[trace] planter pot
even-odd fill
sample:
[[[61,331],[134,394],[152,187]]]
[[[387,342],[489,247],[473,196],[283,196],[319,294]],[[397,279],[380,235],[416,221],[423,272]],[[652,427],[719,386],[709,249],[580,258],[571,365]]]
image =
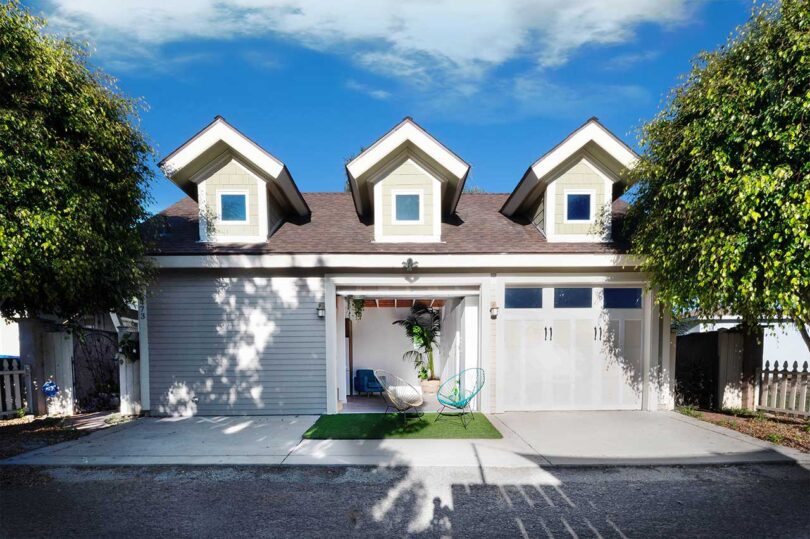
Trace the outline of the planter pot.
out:
[[[420,383],[423,394],[436,394],[441,384],[441,380],[421,380]]]

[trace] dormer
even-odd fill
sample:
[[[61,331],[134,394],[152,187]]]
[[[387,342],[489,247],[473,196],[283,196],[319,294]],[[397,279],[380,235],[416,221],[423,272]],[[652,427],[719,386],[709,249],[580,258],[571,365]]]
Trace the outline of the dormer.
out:
[[[441,242],[441,222],[454,213],[469,171],[471,167],[424,130],[410,118],[406,118],[345,166],[356,210],[361,219],[366,222],[373,222],[375,242]]]
[[[285,165],[232,126],[218,115],[210,124],[160,162],[159,166],[170,179],[198,203],[200,214],[200,242],[257,243],[263,242],[288,219],[295,220],[307,219],[311,213]]]
[[[608,130],[595,118],[591,118],[562,142],[537,160],[526,172],[520,182],[501,209],[501,213],[512,218],[529,219],[550,242],[602,242],[611,240],[611,204],[626,191],[625,172],[634,165],[638,156],[633,150]]]

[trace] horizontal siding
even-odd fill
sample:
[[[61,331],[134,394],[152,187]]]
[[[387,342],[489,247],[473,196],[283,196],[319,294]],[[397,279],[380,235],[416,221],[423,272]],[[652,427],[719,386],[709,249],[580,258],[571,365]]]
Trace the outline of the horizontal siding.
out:
[[[173,273],[161,275],[149,290],[148,311],[151,409],[154,415],[190,415],[317,414],[326,410],[325,322],[316,315],[318,303],[323,301],[322,279],[316,278],[272,277],[220,277],[209,275]]]

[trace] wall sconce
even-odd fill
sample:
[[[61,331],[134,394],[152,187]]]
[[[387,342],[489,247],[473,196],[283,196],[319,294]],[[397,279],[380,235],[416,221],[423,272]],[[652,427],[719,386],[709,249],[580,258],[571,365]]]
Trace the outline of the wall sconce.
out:
[[[495,302],[491,303],[490,312],[491,319],[497,319],[498,315],[499,309]]]
[[[323,303],[319,303],[317,307],[317,315],[320,319],[325,317],[325,304]]]

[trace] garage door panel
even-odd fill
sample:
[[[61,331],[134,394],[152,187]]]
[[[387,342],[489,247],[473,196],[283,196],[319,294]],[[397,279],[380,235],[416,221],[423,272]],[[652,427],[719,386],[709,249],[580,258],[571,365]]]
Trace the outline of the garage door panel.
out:
[[[589,309],[586,302],[578,308],[569,304],[562,308],[554,308],[552,289],[545,289],[543,306],[535,309],[505,310],[503,325],[505,354],[502,361],[509,380],[507,394],[498,396],[504,410],[580,410],[641,409],[641,309],[626,308],[616,309],[603,309],[601,290],[593,289],[593,305]]]
[[[151,409],[157,415],[218,415],[321,413],[326,409],[325,350],[324,321],[317,317],[315,306],[323,299],[322,279],[230,277],[178,273],[161,275],[148,295]],[[184,317],[184,304],[190,316]]]

